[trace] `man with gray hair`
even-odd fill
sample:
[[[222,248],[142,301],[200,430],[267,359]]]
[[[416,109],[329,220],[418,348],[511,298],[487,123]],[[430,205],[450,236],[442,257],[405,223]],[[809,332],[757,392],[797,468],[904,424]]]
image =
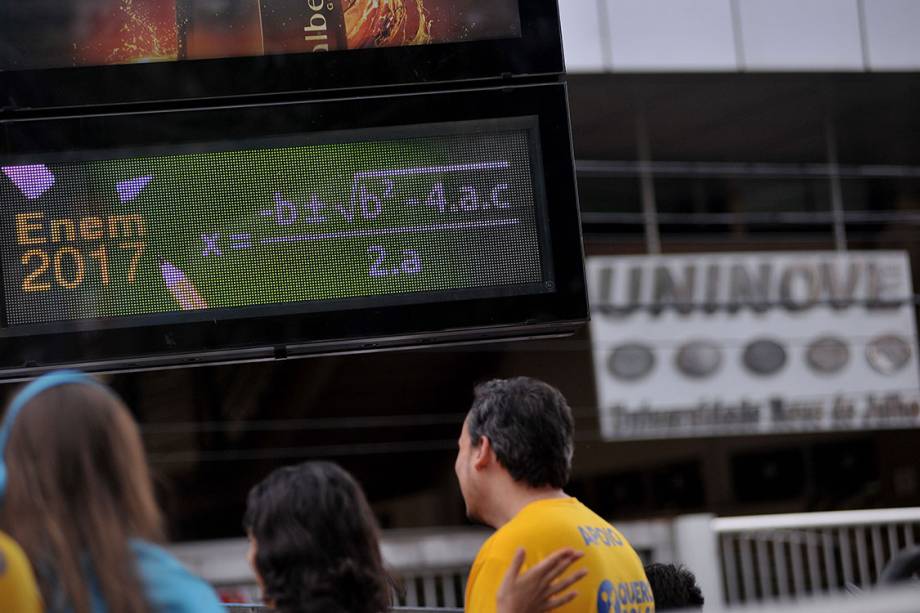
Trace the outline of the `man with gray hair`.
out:
[[[654,599],[639,558],[620,532],[563,490],[569,479],[573,452],[573,419],[567,401],[556,388],[535,379],[520,377],[512,379],[491,381],[476,387],[473,404],[463,424],[455,467],[468,517],[497,529],[480,550],[470,571],[466,594],[466,610],[477,613],[495,613],[497,593],[504,573],[522,548],[525,553],[525,570],[558,550],[568,550],[572,559],[580,559],[577,565],[585,575],[575,595],[562,596],[547,607],[573,613],[628,611],[655,613]]]

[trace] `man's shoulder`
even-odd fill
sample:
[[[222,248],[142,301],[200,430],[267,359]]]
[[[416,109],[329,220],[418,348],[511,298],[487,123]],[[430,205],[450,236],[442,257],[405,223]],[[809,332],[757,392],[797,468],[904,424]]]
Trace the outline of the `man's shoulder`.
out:
[[[511,523],[517,523],[517,529],[535,530],[544,530],[553,526],[575,525],[586,522],[595,523],[608,523],[603,518],[575,498],[565,498],[567,499],[550,500],[544,501],[539,504],[526,507]]]
[[[523,544],[540,544],[557,548],[562,546],[579,548],[584,547],[600,546],[631,550],[631,546],[624,535],[609,521],[573,497],[565,503],[543,505],[523,512],[494,534],[490,540],[492,548],[502,551]]]
[[[492,533],[477,552],[477,560],[483,563],[487,560],[502,563],[510,563],[518,549],[524,547],[529,543],[533,543],[534,537],[540,530],[538,526],[531,517],[521,513],[516,516]]]
[[[609,525],[605,520],[575,499],[565,499],[557,501],[543,501],[539,504],[527,507],[494,533],[486,543],[490,548],[501,547],[507,543],[519,546],[523,543],[531,542],[561,531],[568,532],[577,531],[579,525]]]

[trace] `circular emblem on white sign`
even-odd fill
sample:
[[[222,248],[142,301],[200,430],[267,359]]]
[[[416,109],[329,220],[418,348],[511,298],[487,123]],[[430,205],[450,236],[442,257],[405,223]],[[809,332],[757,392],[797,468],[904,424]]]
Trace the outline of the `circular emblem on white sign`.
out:
[[[608,359],[608,370],[615,378],[625,381],[634,381],[644,378],[651,372],[655,365],[655,356],[651,349],[645,345],[632,343],[619,346],[612,352]]]
[[[834,374],[839,372],[848,364],[850,357],[850,351],[848,345],[842,340],[836,337],[826,336],[814,340],[808,347],[806,351],[806,362],[811,369],[820,374]]]
[[[745,348],[742,359],[744,365],[751,373],[762,376],[768,376],[776,374],[785,366],[787,359],[787,353],[784,347],[775,341],[767,339],[761,339],[750,342]]]
[[[874,339],[866,346],[866,358],[870,366],[879,373],[885,375],[892,375],[903,369],[911,359],[911,345],[904,338],[894,335],[885,335]]]
[[[712,376],[721,366],[722,354],[720,347],[713,342],[704,340],[689,341],[680,347],[675,359],[676,367],[681,373],[690,378],[699,379]]]

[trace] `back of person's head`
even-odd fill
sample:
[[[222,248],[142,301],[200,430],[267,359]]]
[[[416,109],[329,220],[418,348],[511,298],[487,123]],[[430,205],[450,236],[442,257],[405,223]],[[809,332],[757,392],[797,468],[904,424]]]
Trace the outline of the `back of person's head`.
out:
[[[697,584],[694,574],[684,566],[680,565],[654,563],[645,567],[646,576],[651,587],[655,602],[655,611],[674,610],[680,610],[696,608],[701,609],[704,604],[704,598],[701,590]]]
[[[92,598],[91,583],[112,612],[148,610],[130,547],[130,538],[160,541],[162,526],[138,429],[127,408],[109,388],[81,373],[66,371],[43,376],[20,391],[9,404],[0,433],[0,458],[3,462],[0,480],[0,525],[22,546],[36,570],[41,592],[49,609],[64,608],[79,613],[90,612]]]
[[[573,421],[571,410],[562,394],[556,388],[528,376],[502,380],[493,380],[476,387],[472,406],[467,417],[467,426],[473,447],[478,447],[483,437],[487,438],[501,466],[505,468],[514,480],[533,488],[549,487],[562,489],[569,481],[573,452]]]
[[[896,553],[883,570],[879,578],[879,584],[884,585],[893,585],[905,582],[915,582],[920,581],[920,546],[913,546]]]
[[[390,579],[383,565],[376,522],[361,488],[349,474],[337,465],[325,462],[309,462],[277,469],[249,492],[244,524],[254,547],[252,561],[263,589],[265,601],[282,613],[382,613],[390,606]]]

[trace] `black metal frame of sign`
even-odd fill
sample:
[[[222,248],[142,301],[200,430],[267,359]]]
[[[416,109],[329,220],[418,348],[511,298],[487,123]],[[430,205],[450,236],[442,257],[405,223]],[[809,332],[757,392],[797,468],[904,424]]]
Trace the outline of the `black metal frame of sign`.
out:
[[[442,287],[414,298],[380,293],[325,303],[310,301],[112,317],[11,325],[0,329],[0,379],[13,379],[65,364],[97,370],[119,370],[201,362],[249,360],[323,352],[359,351],[377,348],[568,333],[587,320],[580,228],[564,83],[515,87],[225,107],[207,109],[98,114],[67,118],[7,120],[3,122],[2,165],[7,168],[67,158],[79,151],[79,159],[118,160],[154,151],[177,154],[223,147],[229,152],[274,139],[279,144],[307,144],[321,140],[362,142],[451,132],[525,129],[542,278],[494,287],[460,288]],[[6,240],[39,240],[39,231],[29,221],[5,228]],[[89,223],[87,237],[105,231]],[[62,273],[62,283],[73,279],[73,273]],[[9,324],[5,301],[1,321]],[[415,272],[411,262],[402,272]],[[8,265],[12,252],[3,250]],[[180,300],[195,302],[186,293]]]

